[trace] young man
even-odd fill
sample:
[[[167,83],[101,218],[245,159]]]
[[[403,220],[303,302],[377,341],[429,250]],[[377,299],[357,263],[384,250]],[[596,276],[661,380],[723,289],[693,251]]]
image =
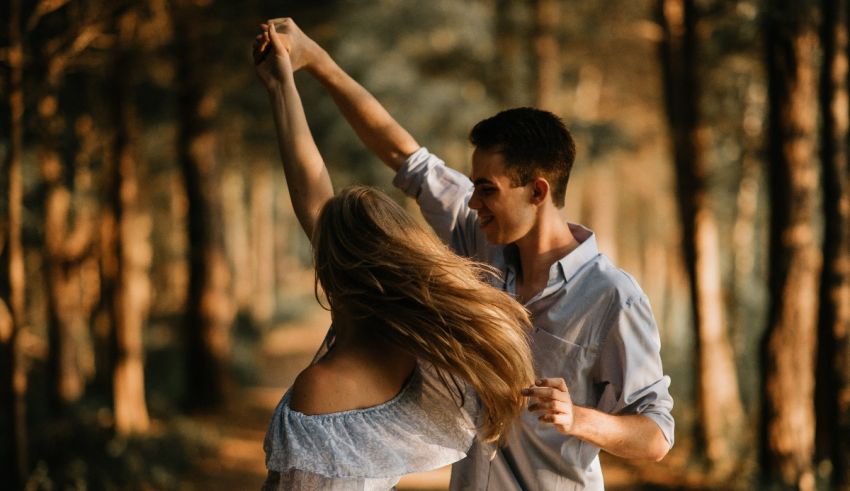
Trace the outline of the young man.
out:
[[[573,139],[561,121],[551,113],[529,108],[507,110],[477,124],[469,137],[475,147],[470,178],[453,170],[415,141],[364,88],[349,76],[290,19],[270,20],[284,36],[295,69],[304,67],[323,84],[363,142],[396,173],[394,184],[418,202],[423,214],[439,236],[457,252],[494,265],[503,273],[498,285],[515,296],[531,312],[535,327],[531,339],[540,380],[528,390],[529,410],[516,425],[503,449],[477,443],[467,458],[453,466],[451,489],[526,490],[602,489],[603,483],[598,457],[599,448],[628,459],[658,460],[664,457],[673,443],[672,399],[668,392],[669,378],[662,373],[659,335],[646,297],[634,280],[598,251],[594,233],[579,225],[564,223],[559,216],[575,151]]]

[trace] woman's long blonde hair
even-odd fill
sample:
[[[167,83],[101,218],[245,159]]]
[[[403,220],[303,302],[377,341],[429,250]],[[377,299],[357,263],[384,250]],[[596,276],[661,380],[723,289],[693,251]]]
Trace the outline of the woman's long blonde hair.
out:
[[[370,187],[357,186],[343,189],[323,207],[314,230],[313,240],[316,281],[323,289],[331,310],[346,315],[419,359],[429,362],[442,372],[466,381],[475,389],[483,405],[480,435],[489,442],[499,439],[524,407],[520,390],[533,382],[533,366],[528,340],[531,324],[526,310],[509,296],[486,283],[485,276],[494,274],[492,268],[456,255],[384,193]]]

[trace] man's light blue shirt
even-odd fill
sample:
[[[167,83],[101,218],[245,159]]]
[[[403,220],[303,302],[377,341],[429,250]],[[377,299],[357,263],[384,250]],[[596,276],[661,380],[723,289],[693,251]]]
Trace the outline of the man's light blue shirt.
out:
[[[547,286],[524,305],[531,314],[534,327],[531,342],[538,377],[564,377],[574,404],[613,414],[641,414],[650,418],[658,425],[669,443],[673,443],[674,423],[671,413],[673,401],[668,391],[670,380],[662,371],[659,334],[647,297],[632,277],[618,268],[599,251],[593,231],[579,225],[570,224],[571,231],[581,245],[551,266]],[[500,449],[478,442],[470,451],[468,457],[454,465],[451,484],[452,490],[563,490],[604,488],[598,456],[599,448],[578,439],[561,434],[551,425],[540,423],[535,414],[525,412],[509,437],[507,447]],[[467,177],[449,167],[423,147],[410,156],[396,174],[394,184],[417,202],[423,215],[439,237],[458,253],[495,266],[502,274],[496,285],[511,294],[516,295],[516,274],[519,263],[515,245],[489,245],[478,223],[477,213],[467,206],[474,187]]]

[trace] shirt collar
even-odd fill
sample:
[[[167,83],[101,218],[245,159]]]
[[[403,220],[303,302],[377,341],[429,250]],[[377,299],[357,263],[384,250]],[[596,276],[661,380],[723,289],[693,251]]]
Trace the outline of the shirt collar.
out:
[[[544,293],[561,282],[569,282],[576,273],[586,264],[597,256],[599,252],[595,234],[588,228],[578,224],[568,223],[571,232],[579,244],[576,248],[554,263],[550,268],[549,278]],[[503,250],[506,272],[505,282],[509,289],[513,285],[519,260],[519,254],[516,245],[511,244],[504,247]]]
[[[572,278],[583,266],[600,254],[599,253],[596,237],[592,230],[582,225],[572,223],[568,223],[571,232],[579,244],[575,249],[557,261],[563,281],[569,282]]]

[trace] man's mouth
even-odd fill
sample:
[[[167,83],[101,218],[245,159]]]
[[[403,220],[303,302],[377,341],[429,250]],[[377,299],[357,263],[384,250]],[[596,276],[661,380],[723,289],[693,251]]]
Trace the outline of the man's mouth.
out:
[[[485,217],[479,216],[480,224],[482,228],[487,226],[494,221],[494,217],[490,216]]]

